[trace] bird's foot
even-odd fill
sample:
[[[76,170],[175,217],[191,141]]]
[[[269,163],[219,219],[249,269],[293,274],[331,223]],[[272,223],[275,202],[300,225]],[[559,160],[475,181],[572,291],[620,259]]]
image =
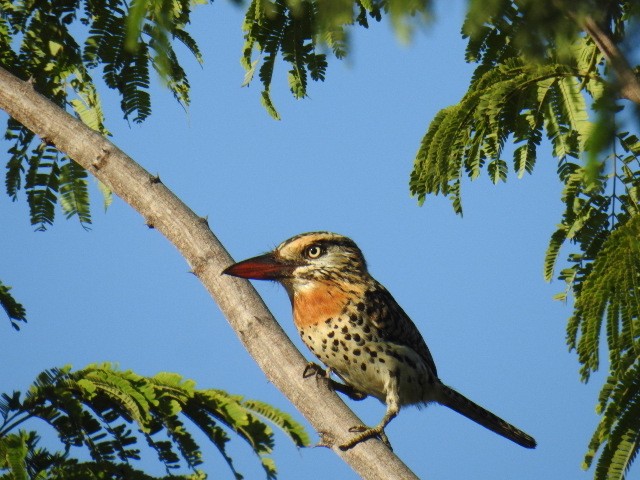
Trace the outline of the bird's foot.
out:
[[[359,432],[359,434],[354,436],[348,441],[342,444],[339,448],[344,451],[349,449],[361,442],[371,438],[379,438],[388,448],[392,450],[391,445],[384,431],[384,426],[380,425],[373,427],[369,427],[362,425],[357,425],[349,429],[350,432]]]
[[[337,382],[330,378],[333,371],[330,367],[326,370],[314,362],[308,362],[303,373],[303,378],[308,378],[315,375],[317,379],[327,379],[327,387],[332,391],[337,391],[347,396],[353,400],[358,401],[362,400],[367,397],[367,394],[361,392],[348,385]]]
[[[312,376],[320,377],[329,378],[332,372],[331,369],[325,370],[319,365],[313,362],[308,362],[303,372],[303,378],[308,378]]]

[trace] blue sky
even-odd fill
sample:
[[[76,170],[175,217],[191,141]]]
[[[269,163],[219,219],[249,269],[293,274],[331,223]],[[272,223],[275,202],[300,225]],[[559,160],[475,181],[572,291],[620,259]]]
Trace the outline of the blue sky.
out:
[[[464,5],[459,0],[438,11],[435,25],[418,33],[409,47],[399,44],[387,21],[354,31],[352,56],[345,62],[330,59],[326,82],[309,84],[309,98],[298,102],[289,95],[284,65],[276,69],[273,96],[283,121],[273,121],[259,104],[259,84],[241,89],[244,73],[240,64],[242,11],[222,0],[195,12],[193,33],[206,58],[203,68],[185,54],[182,58],[191,82],[193,103],[186,113],[159,84],[153,90],[153,116],[142,125],[128,125],[120,119],[119,100],[111,93],[103,94],[113,141],[180,196],[197,214],[208,215],[211,228],[237,260],[267,251],[286,238],[303,231],[332,230],[352,237],[365,252],[372,274],[388,288],[419,327],[431,349],[443,381],[534,436],[540,445],[536,451],[524,450],[442,406],[403,410],[386,430],[397,454],[423,479],[589,479],[593,473],[580,470],[583,453],[598,420],[594,410],[603,373],[598,373],[587,386],[579,383],[577,358],[565,348],[565,324],[572,308],[551,299],[564,283],[542,281],[542,262],[548,239],[561,215],[560,187],[549,150],[542,151],[533,175],[493,187],[486,176],[463,184],[464,219],[455,216],[447,200],[430,197],[423,208],[408,194],[408,176],[422,136],[436,111],[459,100],[466,90],[472,67],[464,63],[464,42],[459,35]],[[0,363],[1,391],[24,390],[41,370],[68,363],[79,369],[90,363],[108,361],[145,375],[172,370],[196,381],[201,388],[219,388],[271,403],[301,418],[289,402],[267,381],[240,344],[216,306],[174,248],[118,198],[105,214],[94,187],[94,224],[90,233],[61,217],[47,233],[32,232],[23,195],[20,202],[0,201],[2,223],[0,277],[28,309],[29,324],[16,333],[5,322]],[[357,478],[348,466],[326,448],[298,450],[279,433],[274,456],[282,479]],[[311,358],[292,325],[287,294],[276,284],[253,282],[267,304],[303,353]],[[230,449],[246,478],[262,478],[259,466],[239,440]],[[375,399],[350,404],[366,423],[377,424],[385,409]],[[232,478],[213,448],[205,446],[205,470],[219,478]],[[161,474],[149,453],[144,464]]]

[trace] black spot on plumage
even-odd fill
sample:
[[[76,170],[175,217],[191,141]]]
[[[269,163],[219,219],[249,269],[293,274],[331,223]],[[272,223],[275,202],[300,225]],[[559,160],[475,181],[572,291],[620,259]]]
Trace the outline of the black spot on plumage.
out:
[[[356,304],[356,309],[361,312],[365,310],[365,306],[363,302],[360,302]]]
[[[335,346],[339,345],[340,341],[338,339],[334,339],[333,341],[333,345]]]
[[[350,333],[345,333],[344,337],[346,341],[347,340],[351,340],[352,337]]]
[[[366,363],[362,363],[361,366],[361,370],[365,371],[367,370],[367,366]]]
[[[345,326],[344,326],[341,331],[343,331],[341,332],[345,334],[349,331],[349,327]]]
[[[359,356],[361,354],[361,350],[356,348],[356,349],[353,350],[353,354],[357,356]]]
[[[335,336],[335,332],[331,331],[326,335],[330,338],[333,338]]]
[[[394,351],[390,349],[388,349],[384,352],[388,355],[400,361],[403,361],[402,357]]]

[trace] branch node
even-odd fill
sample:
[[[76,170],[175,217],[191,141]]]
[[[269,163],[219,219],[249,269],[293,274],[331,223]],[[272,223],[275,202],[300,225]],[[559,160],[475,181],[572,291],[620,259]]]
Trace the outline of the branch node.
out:
[[[196,277],[201,278],[202,274],[207,267],[210,261],[209,257],[200,257],[191,263],[191,267],[192,267],[191,271]]]
[[[100,154],[92,161],[91,165],[97,170],[98,170],[102,169],[107,162],[107,158],[110,152],[110,149],[106,147],[102,147]]]
[[[336,444],[336,439],[334,435],[329,432],[321,431],[317,431],[320,438],[317,444],[314,445],[314,448],[320,447],[331,448]]]
[[[49,137],[45,136],[41,136],[41,143],[47,146],[51,146],[55,147],[55,144]]]

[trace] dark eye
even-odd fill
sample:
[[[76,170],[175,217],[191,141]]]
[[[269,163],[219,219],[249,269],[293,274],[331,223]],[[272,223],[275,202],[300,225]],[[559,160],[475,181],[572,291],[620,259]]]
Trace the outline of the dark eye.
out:
[[[321,256],[324,252],[323,248],[319,246],[316,245],[312,245],[305,250],[305,255],[306,257],[311,259],[315,259]]]

